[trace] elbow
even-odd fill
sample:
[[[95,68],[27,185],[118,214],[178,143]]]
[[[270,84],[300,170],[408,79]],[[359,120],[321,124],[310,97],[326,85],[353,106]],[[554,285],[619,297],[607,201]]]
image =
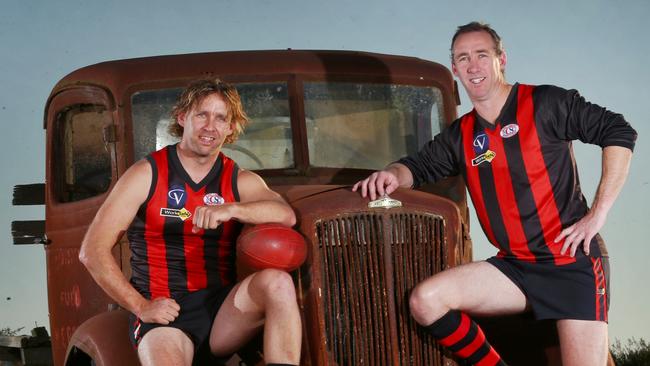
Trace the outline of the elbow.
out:
[[[87,243],[84,241],[80,249],[78,257],[79,261],[87,268],[89,268],[91,264],[92,256],[89,251]]]
[[[293,210],[291,209],[289,209],[287,216],[284,221],[284,224],[289,227],[293,227],[297,222],[296,216]]]
[[[285,203],[282,211],[281,212],[282,214],[277,216],[279,219],[279,223],[283,225],[288,227],[292,227],[296,224],[297,220],[295,213],[292,207],[287,203]]]
[[[83,245],[82,244],[78,257],[79,260],[84,266],[88,267],[89,263],[89,257],[87,251],[85,250]]]

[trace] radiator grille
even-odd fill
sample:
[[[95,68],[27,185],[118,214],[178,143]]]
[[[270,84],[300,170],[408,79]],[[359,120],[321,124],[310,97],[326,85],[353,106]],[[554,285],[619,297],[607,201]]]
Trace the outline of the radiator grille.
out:
[[[408,313],[408,294],[415,284],[441,270],[445,256],[443,243],[444,225],[442,218],[432,215],[397,214],[391,215],[382,213],[344,216],[318,222],[316,226],[323,292],[322,297],[325,316],[326,347],[331,359],[342,365],[442,365],[440,350],[428,335],[421,333]]]

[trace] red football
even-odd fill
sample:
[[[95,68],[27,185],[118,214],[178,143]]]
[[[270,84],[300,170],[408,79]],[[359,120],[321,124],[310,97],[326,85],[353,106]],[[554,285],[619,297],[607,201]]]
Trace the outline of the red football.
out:
[[[237,254],[242,263],[254,269],[258,270],[270,268],[288,271],[292,271],[300,266],[305,261],[307,253],[307,245],[302,235],[296,231],[288,227],[278,224],[257,224],[259,225],[245,227],[237,239]]]

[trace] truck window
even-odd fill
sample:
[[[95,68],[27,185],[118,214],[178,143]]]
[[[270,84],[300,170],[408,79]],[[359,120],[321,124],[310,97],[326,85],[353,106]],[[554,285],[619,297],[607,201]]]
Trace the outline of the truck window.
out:
[[[99,195],[107,191],[111,182],[111,159],[110,150],[103,139],[105,129],[113,124],[111,114],[101,105],[80,104],[71,106],[58,113],[56,120],[57,128],[57,140],[54,147],[54,153],[55,157],[52,161],[56,164],[54,168],[56,198],[60,202],[73,202]]]
[[[290,113],[287,84],[283,82],[270,82],[266,83],[240,83],[235,85],[240,94],[245,111],[251,121],[236,143],[231,145],[224,145],[223,152],[237,162],[240,167],[247,169],[270,169],[289,168],[294,166],[294,155],[291,135]],[[132,97],[132,108],[135,160],[139,160],[148,154],[167,145],[175,143],[179,140],[168,133],[171,111],[183,88],[136,92]]]
[[[414,153],[425,143],[440,131],[443,120],[442,94],[438,88],[401,85],[349,83],[339,82],[309,82],[304,84],[304,97],[310,164],[317,167],[340,167],[366,169],[379,169],[405,155]]]

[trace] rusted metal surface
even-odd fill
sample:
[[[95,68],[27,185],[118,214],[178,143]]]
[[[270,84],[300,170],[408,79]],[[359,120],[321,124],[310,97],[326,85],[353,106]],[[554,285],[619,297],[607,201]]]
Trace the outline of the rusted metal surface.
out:
[[[306,339],[313,351],[309,362],[318,365],[443,365],[444,359],[441,351],[432,338],[418,328],[408,313],[408,294],[417,283],[437,272],[456,264],[455,246],[461,234],[460,215],[457,208],[451,201],[422,192],[399,190],[391,197],[402,201],[403,207],[392,209],[368,209],[368,201],[344,187],[311,195],[305,191],[293,193],[296,200],[291,202],[302,221],[298,224],[312,246],[310,255],[302,271],[303,277],[301,289],[307,324],[319,324],[311,329],[312,334]]]
[[[50,323],[52,334],[52,348],[55,364],[62,365],[68,343],[72,335],[83,322],[94,315],[108,310],[108,306],[112,301],[95,283],[78,259],[78,248],[56,248],[52,245],[46,249],[46,258],[48,265],[48,300],[50,312]]]
[[[408,312],[408,294],[416,284],[442,270],[445,251],[443,243],[444,231],[444,220],[436,215],[428,214],[392,214],[386,212],[357,215],[318,222],[316,227],[323,285],[323,299],[328,349],[339,364],[397,365],[435,365],[441,362],[440,352],[431,336],[420,331]]]
[[[322,304],[325,316],[326,347],[338,364],[347,364],[351,363],[385,365],[390,363],[391,356],[390,345],[390,326],[388,322],[387,297],[387,281],[385,277],[383,229],[381,217],[370,215],[357,215],[349,217],[342,217],[317,223],[316,228],[319,240],[317,249],[319,253],[322,278]]]
[[[140,365],[135,351],[128,338],[128,312],[124,310],[114,310],[105,312],[91,318],[80,326],[72,335],[66,353],[66,365],[74,365],[76,357],[81,357],[80,351],[91,358],[96,366],[112,366],[116,365],[125,366],[136,366]]]
[[[430,214],[403,214],[399,215],[391,215],[392,237],[391,244],[394,264],[395,302],[397,306],[397,325],[399,345],[399,365],[439,365],[441,361],[441,351],[429,334],[422,331],[410,314],[408,304],[408,296],[411,290],[421,281],[443,270],[447,247],[444,242],[445,218]]]
[[[286,82],[290,93],[291,125],[296,163],[295,168],[264,170],[262,175],[273,184],[345,184],[360,176],[358,172],[352,177],[347,174],[353,170],[324,168],[313,171],[307,164],[307,143],[304,119],[303,82],[310,81],[383,83],[419,86],[433,86],[439,89],[443,98],[444,122],[449,123],[456,118],[455,102],[452,96],[454,87],[452,76],[448,69],[437,63],[416,58],[363,52],[298,50],[279,50],[275,51],[238,51],[150,57],[137,59],[110,61],[82,68],[66,76],[55,87],[48,98],[53,101],[59,94],[82,87],[106,90],[118,106],[114,114],[117,125],[117,144],[118,170],[121,171],[133,163],[133,146],[129,143],[132,138],[131,97],[134,92],[151,89],[181,87],[198,78],[217,77],[230,82],[258,82],[281,81]],[[289,183],[281,183],[282,179],[293,179],[297,176],[301,177]],[[53,113],[48,105],[46,115]]]
[[[81,85],[98,85],[112,91],[121,104],[126,91],[140,85],[155,85],[159,87],[169,85],[169,81],[180,80],[187,82],[202,77],[219,77],[228,81],[237,81],[254,76],[259,80],[286,80],[289,74],[309,80],[352,81],[368,80],[377,83],[403,83],[407,81],[411,85],[434,85],[443,87],[449,91],[445,93],[445,101],[455,113],[455,102],[453,98],[453,80],[451,74],[447,68],[437,63],[416,58],[365,52],[314,50],[271,50],[269,51],[242,51],[203,53],[149,57],[104,62],[79,69],[71,73],[58,82],[51,93],[50,98],[63,90]]]
[[[50,102],[46,110],[47,139],[46,154],[46,186],[45,195],[46,233],[50,243],[46,248],[48,295],[48,306],[50,314],[50,327],[52,335],[52,351],[55,365],[62,365],[71,336],[83,322],[95,315],[106,311],[112,301],[98,286],[78,259],[80,245],[87,229],[107,194],[103,194],[92,198],[74,202],[62,203],[57,201],[54,182],[56,178],[55,172],[58,162],[53,159],[57,133],[57,114],[72,104],[81,103],[96,103],[105,105],[108,110],[114,110],[115,106],[109,93],[103,88],[82,86],[75,89],[59,92]],[[119,248],[115,248],[114,253],[119,259]],[[117,178],[117,174],[113,171],[113,183]],[[112,166],[118,163],[113,159]]]

